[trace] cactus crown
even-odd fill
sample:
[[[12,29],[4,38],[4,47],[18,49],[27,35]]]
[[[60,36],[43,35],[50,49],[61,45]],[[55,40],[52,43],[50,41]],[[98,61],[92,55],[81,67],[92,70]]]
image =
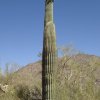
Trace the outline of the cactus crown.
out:
[[[54,2],[54,0],[46,0],[46,4],[49,4],[50,2]]]

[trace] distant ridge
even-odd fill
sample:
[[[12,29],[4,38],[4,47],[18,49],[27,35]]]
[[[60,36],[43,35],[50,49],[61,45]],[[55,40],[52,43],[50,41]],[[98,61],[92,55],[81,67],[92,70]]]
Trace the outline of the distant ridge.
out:
[[[41,80],[42,76],[41,73],[42,75],[42,65],[41,67],[42,62],[41,61],[37,61],[37,62],[29,64],[18,70],[14,76],[13,74],[12,80],[11,78],[10,84],[14,84],[15,85],[20,84],[24,84],[22,83],[29,85],[36,85],[41,84]],[[99,85],[100,83],[100,57],[93,55],[81,54],[77,54],[79,55],[72,56],[66,64],[65,66],[67,66],[65,69],[61,66],[63,65],[59,66],[58,67],[60,68],[57,68],[65,71],[67,71],[67,67],[68,69],[71,64],[70,63],[79,64],[81,67],[84,66],[87,68],[86,66],[90,66],[92,64],[94,68],[96,66],[97,67],[94,72],[96,79],[96,83],[97,81]],[[60,65],[61,63],[61,60],[64,62],[62,59],[63,58],[60,58],[58,59],[60,64],[57,65]],[[73,64],[71,65],[74,66]],[[62,77],[64,77],[63,75]]]

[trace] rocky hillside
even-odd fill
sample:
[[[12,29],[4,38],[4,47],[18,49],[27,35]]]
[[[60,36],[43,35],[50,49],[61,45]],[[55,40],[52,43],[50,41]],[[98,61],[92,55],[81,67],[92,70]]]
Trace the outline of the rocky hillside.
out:
[[[80,54],[70,57],[66,56],[58,59],[58,66],[56,66],[56,76],[55,81],[56,79],[56,94],[57,100],[96,100],[100,100],[100,57],[98,57],[93,55]],[[17,72],[13,73],[6,78],[8,88],[8,92],[6,94],[5,91],[1,91],[2,89],[2,87],[0,91],[0,100],[28,100],[28,99],[25,99],[26,97],[30,99],[29,100],[32,100],[34,99],[32,98],[38,98],[34,100],[38,100],[41,100],[42,96],[41,95],[42,85],[41,87],[42,71],[42,65],[41,61],[38,61],[38,62],[30,64],[18,70]],[[22,93],[24,95],[19,95]],[[5,86],[5,85],[6,84],[2,85]],[[30,97],[27,97],[28,95]],[[16,91],[18,92],[15,92]],[[16,94],[17,93],[19,94]]]
[[[77,78],[80,77],[82,77],[87,78],[87,79],[91,77],[91,78],[94,77],[95,79],[95,81],[98,85],[100,82],[100,57],[95,56],[93,55],[79,54],[70,58],[68,57],[58,59],[58,63],[59,62],[57,67],[57,71],[58,77],[60,74],[61,80],[64,80],[65,78],[69,79],[67,78],[71,77],[70,79],[74,80],[76,74]],[[36,85],[41,84],[41,79],[42,75],[41,77],[42,70],[41,65],[41,61],[38,61],[38,62],[30,64],[29,64],[26,66],[22,68],[15,73],[11,79],[10,83],[15,85],[18,84],[22,83],[23,85],[23,83],[29,85]]]

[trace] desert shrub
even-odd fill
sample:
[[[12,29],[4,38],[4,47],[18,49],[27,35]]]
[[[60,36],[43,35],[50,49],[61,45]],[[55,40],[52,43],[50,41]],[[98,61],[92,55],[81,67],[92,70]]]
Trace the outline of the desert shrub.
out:
[[[41,98],[41,90],[39,88],[35,87],[28,87],[30,86],[19,84],[21,85],[19,85],[15,88],[17,96],[22,100],[40,100]]]
[[[56,99],[59,100],[100,100],[100,88],[98,84],[96,84],[96,78],[98,77],[95,77],[96,69],[100,68],[100,65],[98,59],[92,57],[92,58],[85,59],[83,58],[77,61],[77,57],[79,57],[79,55],[74,56],[76,57],[72,56],[69,60],[69,57],[68,56],[64,56],[59,65],[58,64],[56,79]],[[84,57],[82,56],[84,55],[80,54],[81,57]]]

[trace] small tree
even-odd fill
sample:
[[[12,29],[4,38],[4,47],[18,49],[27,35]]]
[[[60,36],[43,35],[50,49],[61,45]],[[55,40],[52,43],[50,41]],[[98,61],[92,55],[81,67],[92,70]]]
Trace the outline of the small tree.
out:
[[[20,67],[18,64],[14,63],[7,63],[5,67],[5,84],[8,84],[9,82],[9,78],[11,81],[11,79],[14,74],[14,72],[16,72]]]

